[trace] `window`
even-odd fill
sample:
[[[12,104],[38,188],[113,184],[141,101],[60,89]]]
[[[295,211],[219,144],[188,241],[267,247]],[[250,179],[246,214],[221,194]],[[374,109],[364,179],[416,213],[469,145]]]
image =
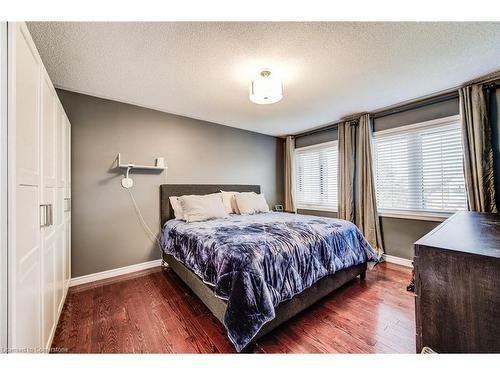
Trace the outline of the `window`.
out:
[[[374,133],[375,174],[377,203],[380,211],[406,211],[436,214],[448,213],[467,208],[467,203],[463,170],[463,155],[461,139],[461,129],[458,116],[446,118]]]
[[[338,142],[334,141],[312,146],[296,149],[295,154],[296,181],[295,194],[296,204],[298,208],[337,211],[338,178],[337,174],[338,168]]]

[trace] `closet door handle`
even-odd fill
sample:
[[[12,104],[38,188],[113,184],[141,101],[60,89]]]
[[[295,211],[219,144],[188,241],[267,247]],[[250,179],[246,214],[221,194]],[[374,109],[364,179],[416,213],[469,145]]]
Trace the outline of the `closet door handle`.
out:
[[[66,202],[66,207],[65,212],[70,212],[71,210],[71,198],[64,198],[64,199],[67,203]]]
[[[51,204],[48,205],[49,213],[49,226],[52,226],[53,224],[53,205]]]
[[[48,213],[49,215],[48,208],[49,204],[41,204],[40,207],[43,211],[41,215],[41,216],[43,219],[43,221],[40,226],[43,227],[47,227],[50,225],[49,222],[49,218]]]
[[[43,218],[43,222],[40,227],[48,227],[53,225],[53,205],[51,204],[41,204],[40,207],[43,208],[43,212],[42,216]]]

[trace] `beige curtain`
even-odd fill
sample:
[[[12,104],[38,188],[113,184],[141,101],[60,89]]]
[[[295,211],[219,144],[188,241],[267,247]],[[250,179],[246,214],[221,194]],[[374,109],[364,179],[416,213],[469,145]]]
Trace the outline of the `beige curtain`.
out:
[[[295,212],[296,210],[294,199],[294,173],[295,169],[294,160],[295,140],[293,136],[287,136],[285,143],[285,152],[284,165],[285,169],[284,173],[285,201],[285,210]]]
[[[497,212],[495,196],[493,160],[493,154],[491,136],[491,128],[488,116],[488,112],[486,95],[481,84],[476,84],[459,89],[460,101],[460,111],[462,127],[464,154],[464,168],[469,209],[473,211],[486,212]]]
[[[366,114],[360,117],[357,129],[357,140],[355,158],[355,223],[364,235],[367,240],[378,253],[379,257],[383,254],[382,238],[376,200],[373,171],[372,150],[372,129],[369,115]]]
[[[338,183],[339,188],[338,197],[338,217],[341,219],[355,222],[354,198],[354,182],[356,135],[356,122],[350,121],[346,121],[338,124],[338,150],[339,160]]]
[[[339,218],[350,221],[356,224],[372,247],[378,252],[380,257],[383,252],[382,239],[376,201],[373,172],[372,159],[371,125],[369,115],[362,115],[359,122],[349,121],[338,124],[339,150]]]

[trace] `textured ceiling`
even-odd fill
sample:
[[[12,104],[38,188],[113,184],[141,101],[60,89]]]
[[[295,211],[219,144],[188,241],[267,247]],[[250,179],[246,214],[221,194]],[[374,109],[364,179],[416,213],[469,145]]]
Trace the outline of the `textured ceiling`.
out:
[[[326,124],[353,113],[373,110],[452,87],[475,77],[500,68],[500,23],[247,23],[87,23],[35,22],[28,25],[49,73],[56,86],[79,92],[272,135],[285,135]],[[256,105],[247,98],[250,78],[261,69],[267,67],[279,74],[284,82],[284,99],[278,103],[269,105]]]

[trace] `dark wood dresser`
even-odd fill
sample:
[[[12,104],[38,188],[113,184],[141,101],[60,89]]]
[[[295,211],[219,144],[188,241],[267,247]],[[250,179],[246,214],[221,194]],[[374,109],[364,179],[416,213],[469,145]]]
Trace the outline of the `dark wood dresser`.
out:
[[[500,353],[500,215],[461,211],[451,217],[415,243],[414,265],[415,269],[415,288],[416,334],[417,352],[421,351],[423,346],[427,346],[439,353]]]

